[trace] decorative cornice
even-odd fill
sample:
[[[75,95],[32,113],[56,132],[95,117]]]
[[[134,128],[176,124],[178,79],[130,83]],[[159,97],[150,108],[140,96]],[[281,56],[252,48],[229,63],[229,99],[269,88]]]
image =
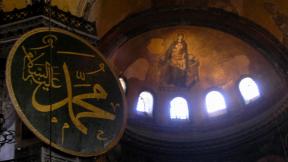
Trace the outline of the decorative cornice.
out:
[[[34,3],[33,5],[29,5],[25,8],[21,9],[14,9],[14,10],[10,12],[6,12],[0,11],[0,15],[2,19],[0,23],[0,27],[2,25],[11,23],[22,20],[32,17],[38,16],[40,15],[45,16],[50,19],[50,18],[61,23],[84,32],[89,34],[96,35],[97,33],[96,29],[95,22],[90,22],[83,19],[84,18],[77,17],[73,15],[69,12],[65,12],[59,9],[55,6],[50,6],[49,4],[45,3]]]
[[[45,3],[38,3],[30,5],[23,9],[16,9],[10,12],[6,12],[0,11],[0,16],[4,18],[0,23],[0,49],[1,51],[0,58],[6,58],[11,47],[16,40],[23,34],[35,28],[40,27],[56,27],[64,29],[72,32],[84,38],[89,41],[92,45],[97,46],[99,39],[96,35],[96,26],[95,22],[89,22],[81,18],[72,15],[68,12],[63,12],[65,11],[60,10],[56,7],[52,7]]]

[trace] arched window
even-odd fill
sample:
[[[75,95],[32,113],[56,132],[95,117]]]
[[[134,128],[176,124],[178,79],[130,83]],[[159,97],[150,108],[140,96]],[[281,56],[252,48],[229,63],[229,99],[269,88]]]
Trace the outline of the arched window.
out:
[[[219,91],[210,91],[206,96],[205,103],[206,101],[206,108],[207,112],[211,115],[214,115],[216,113],[218,114],[219,112],[223,112],[223,110],[226,110],[226,105],[224,97]]]
[[[119,80],[122,87],[124,93],[126,93],[126,89],[127,89],[125,80],[123,79],[125,78],[120,77]]]
[[[173,119],[189,119],[189,113],[187,101],[184,98],[180,97],[176,97],[170,101],[170,118]]]
[[[247,104],[255,100],[260,97],[260,93],[258,87],[256,83],[252,78],[248,77],[245,77],[247,78],[243,78],[240,82],[239,85],[239,89],[242,96],[246,104]]]
[[[144,92],[141,92],[138,98],[137,106],[136,110],[139,112],[147,113],[148,115],[152,115],[153,107],[153,96],[150,92],[146,91],[142,91]]]

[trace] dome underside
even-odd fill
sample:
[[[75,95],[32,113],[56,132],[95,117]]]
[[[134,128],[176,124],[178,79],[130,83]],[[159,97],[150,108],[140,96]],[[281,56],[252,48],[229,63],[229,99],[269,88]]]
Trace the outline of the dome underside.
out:
[[[210,139],[216,136],[223,134],[223,131],[233,133],[241,131],[241,125],[246,124],[248,128],[256,124],[250,121],[256,115],[260,116],[259,111],[264,117],[267,109],[264,105],[272,105],[278,97],[284,94],[285,85],[275,70],[271,62],[264,57],[259,51],[240,39],[227,33],[207,27],[178,25],[148,31],[134,37],[126,42],[111,55],[109,59],[117,68],[120,75],[126,78],[129,89],[127,92],[127,101],[128,101],[130,128],[137,132],[137,130],[143,134],[158,139],[164,137],[168,140],[193,140],[201,138],[205,138]],[[238,87],[240,80],[248,76],[254,79],[257,83],[261,92],[261,97],[253,103],[245,104]],[[209,91],[218,90],[224,97],[226,104],[224,113],[218,113],[221,115],[212,116],[206,111],[205,97]],[[169,107],[171,100],[176,97],[182,97],[187,100],[189,116],[187,121],[171,120]],[[147,91],[153,94],[155,103],[153,107],[153,113],[149,116],[142,116],[136,113],[136,108],[138,97],[142,91]],[[160,127],[161,131],[153,134]],[[240,130],[234,129],[239,125]],[[177,134],[170,134],[171,130]],[[140,123],[141,128],[137,127]]]

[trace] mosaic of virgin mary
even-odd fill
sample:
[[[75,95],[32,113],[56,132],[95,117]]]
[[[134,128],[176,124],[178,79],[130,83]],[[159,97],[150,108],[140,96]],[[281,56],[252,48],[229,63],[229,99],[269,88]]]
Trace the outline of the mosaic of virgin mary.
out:
[[[165,82],[169,85],[173,85],[179,87],[186,87],[190,86],[195,83],[198,79],[198,68],[199,64],[197,60],[189,55],[186,41],[184,39],[184,35],[182,34],[177,34],[177,39],[171,43],[165,54],[164,62],[166,65],[166,69],[164,73]]]

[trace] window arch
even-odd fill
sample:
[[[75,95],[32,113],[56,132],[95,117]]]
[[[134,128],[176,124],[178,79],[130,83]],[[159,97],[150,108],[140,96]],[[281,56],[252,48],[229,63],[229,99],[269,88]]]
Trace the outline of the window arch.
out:
[[[141,92],[138,98],[136,110],[139,112],[147,113],[148,115],[152,115],[153,108],[153,104],[154,100],[153,96],[150,92],[146,91],[142,91],[144,92]]]
[[[188,105],[186,99],[185,99],[182,97],[177,97],[173,98],[170,102],[170,118],[173,119],[189,119],[189,114]]]
[[[126,80],[125,82],[124,78],[120,77],[119,80],[124,93],[126,93],[127,85],[126,84]]]
[[[259,89],[256,83],[252,78],[248,77],[244,78],[240,81],[238,87],[239,85],[239,90],[244,100],[245,104],[248,104],[253,101],[260,97],[260,94]]]
[[[206,109],[209,115],[217,113],[218,114],[219,112],[223,112],[223,110],[226,110],[226,104],[224,96],[218,91],[217,91],[213,90],[215,91],[210,91],[206,96],[205,101],[206,105]]]

